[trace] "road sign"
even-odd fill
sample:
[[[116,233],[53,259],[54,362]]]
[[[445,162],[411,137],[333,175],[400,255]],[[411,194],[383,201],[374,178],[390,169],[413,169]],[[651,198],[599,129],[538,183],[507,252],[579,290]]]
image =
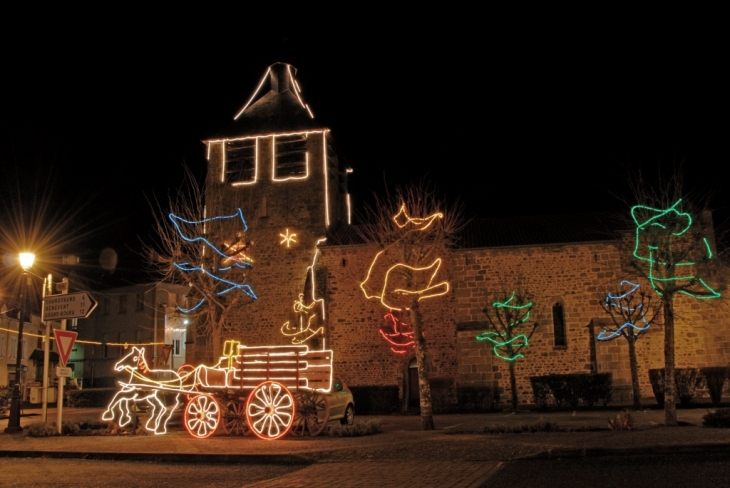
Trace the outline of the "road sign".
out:
[[[65,367],[78,334],[74,331],[54,329],[54,334],[58,348],[61,364]]]
[[[71,378],[72,376],[72,368],[68,367],[57,367],[56,370],[56,376],[58,377]]]
[[[78,293],[55,295],[50,295],[45,297],[43,302],[42,319],[44,321],[69,319],[78,318],[87,318],[96,307],[98,303],[86,292],[78,292]]]

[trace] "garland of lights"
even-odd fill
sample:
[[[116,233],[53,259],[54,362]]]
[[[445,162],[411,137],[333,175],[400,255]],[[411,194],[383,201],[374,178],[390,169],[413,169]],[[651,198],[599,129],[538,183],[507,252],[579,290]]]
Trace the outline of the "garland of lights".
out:
[[[498,315],[500,309],[508,309],[516,312],[515,318],[507,323],[507,330],[501,331],[487,331],[475,337],[479,341],[489,341],[493,346],[493,351],[496,356],[506,361],[514,361],[520,358],[524,358],[524,355],[520,353],[521,349],[529,345],[529,337],[524,334],[519,334],[512,337],[512,330],[529,319],[533,304],[530,302],[520,305],[515,305],[511,303],[516,297],[516,293],[513,291],[511,296],[502,302],[498,301],[493,302],[492,307]],[[509,317],[509,314],[505,314],[505,318]]]
[[[293,308],[298,317],[299,327],[291,327],[289,320],[282,326],[281,331],[283,335],[291,338],[293,344],[302,344],[316,335],[322,335],[324,330],[323,325],[316,329],[312,329],[312,323],[318,314],[310,314],[316,302],[312,301],[310,305],[304,305],[304,295],[300,294],[298,300],[295,300]],[[306,328],[304,326],[304,317],[308,318]]]
[[[607,341],[626,334],[625,329],[633,329],[633,335],[639,335],[649,329],[650,325],[645,318],[646,311],[643,307],[643,302],[632,308],[622,305],[621,301],[625,299],[637,291],[641,285],[624,280],[620,282],[620,286],[628,285],[632,288],[620,295],[613,295],[609,292],[605,299],[606,306],[615,307],[630,314],[638,310],[640,320],[646,325],[643,327],[639,326],[634,323],[627,321],[615,330],[604,329],[597,335],[597,340]]]
[[[405,354],[416,346],[413,336],[413,331],[410,325],[402,321],[391,312],[389,312],[384,317],[388,325],[382,326],[379,331],[381,335],[391,346],[391,351],[397,354]]]
[[[186,220],[170,212],[169,217],[181,238],[189,243],[205,243],[205,249],[210,249],[221,258],[221,266],[215,271],[215,267],[207,268],[200,265],[194,265],[187,262],[173,263],[176,268],[183,272],[196,272],[204,274],[216,281],[228,285],[223,289],[215,293],[219,296],[226,294],[234,290],[239,290],[254,300],[258,298],[251,287],[247,284],[229,280],[220,275],[221,272],[227,272],[235,269],[245,269],[253,267],[253,259],[245,253],[247,246],[242,237],[248,228],[240,207],[234,214],[225,216],[218,216],[197,221]],[[205,237],[199,236],[190,237],[183,230],[180,223],[195,226],[203,225],[203,229],[208,222],[223,220],[240,221],[243,230],[237,234],[238,240],[232,244],[223,243],[223,250]],[[204,297],[188,309],[177,306],[178,310],[184,313],[192,312],[201,306],[208,300]]]
[[[685,273],[680,276],[672,276],[668,277],[662,276],[662,266],[665,271],[668,267],[675,268],[693,267],[696,263],[692,261],[687,261],[672,263],[656,258],[657,245],[647,244],[648,255],[641,255],[641,234],[649,230],[661,229],[671,233],[671,236],[678,237],[685,235],[691,227],[693,222],[689,213],[679,211],[678,207],[682,200],[680,199],[667,209],[658,209],[642,205],[637,205],[631,208],[631,215],[636,225],[635,244],[633,255],[636,259],[645,262],[648,266],[648,279],[658,295],[663,296],[662,284],[669,283],[675,284],[680,281],[692,282],[696,280],[704,290],[697,292],[690,291],[685,288],[681,288],[676,291],[697,299],[709,299],[721,297],[720,293],[713,289],[702,279],[689,272]],[[669,228],[666,222],[671,219],[685,221],[686,225],[676,230]],[[712,258],[712,253],[709,243],[705,237],[703,239],[708,260]],[[642,215],[648,212],[650,216],[644,219]]]

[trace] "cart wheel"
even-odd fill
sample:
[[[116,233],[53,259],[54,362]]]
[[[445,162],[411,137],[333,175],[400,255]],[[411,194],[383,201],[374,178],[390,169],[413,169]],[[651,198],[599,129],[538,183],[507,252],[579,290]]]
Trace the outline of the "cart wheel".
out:
[[[292,435],[301,436],[308,435],[313,437],[318,435],[323,431],[327,424],[329,417],[329,406],[327,398],[318,391],[305,391],[296,392],[297,409],[293,424],[291,431]]]
[[[295,413],[295,402],[289,390],[283,385],[274,381],[266,381],[257,386],[248,397],[246,405],[246,416],[249,427],[257,437],[267,440],[274,440],[286,434],[291,427]]]
[[[245,403],[238,400],[230,400],[226,405],[225,419],[223,425],[225,433],[229,435],[246,435],[249,430],[248,424],[247,424]]]
[[[220,422],[221,413],[218,403],[213,397],[206,395],[197,395],[192,397],[185,407],[184,424],[189,433],[195,437],[200,438],[204,438],[208,437],[214,433]]]

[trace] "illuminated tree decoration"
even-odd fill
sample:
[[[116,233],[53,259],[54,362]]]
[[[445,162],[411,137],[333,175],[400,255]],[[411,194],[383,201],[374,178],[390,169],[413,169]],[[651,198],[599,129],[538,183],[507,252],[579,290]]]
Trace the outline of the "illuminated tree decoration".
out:
[[[719,298],[720,294],[693,272],[698,259],[712,259],[712,252],[706,237],[701,238],[702,246],[698,250],[694,244],[698,239],[689,233],[693,223],[691,215],[678,209],[682,200],[680,199],[667,209],[657,209],[642,205],[637,205],[631,208],[631,215],[636,226],[635,241],[633,255],[638,261],[646,264],[648,270],[647,277],[657,294],[661,296],[665,293],[667,286],[674,288],[679,292],[697,299],[706,299]],[[704,255],[699,255],[700,250]]]
[[[323,326],[313,329],[312,324],[318,316],[311,312],[317,302],[313,301],[308,305],[304,305],[304,294],[300,294],[299,299],[294,301],[294,312],[297,316],[298,326],[291,326],[289,320],[284,324],[281,329],[282,334],[291,338],[292,344],[303,344],[308,340],[318,335],[322,335],[324,330]]]
[[[612,325],[604,325],[602,330],[595,338],[600,341],[608,341],[620,337],[624,337],[628,343],[629,358],[632,384],[633,404],[634,408],[640,408],[640,391],[638,371],[638,364],[635,345],[639,337],[649,330],[651,323],[655,320],[662,304],[652,304],[652,296],[641,289],[639,284],[624,280],[620,284],[620,290],[616,292],[608,292],[600,301],[602,308],[611,317]],[[646,315],[652,311],[652,315]]]
[[[188,243],[200,243],[204,245],[203,255],[205,255],[205,250],[209,250],[221,260],[219,266],[214,259],[213,264],[195,264],[187,262],[174,262],[175,267],[183,272],[200,273],[209,277],[223,286],[215,292],[218,297],[235,290],[238,290],[254,300],[258,298],[251,287],[247,284],[225,278],[222,274],[237,270],[251,268],[254,260],[246,254],[247,244],[242,237],[248,229],[241,209],[237,209],[236,213],[226,216],[218,216],[198,221],[186,220],[170,212],[169,217],[181,238]],[[240,222],[241,230],[236,233],[236,239],[229,243],[224,242],[219,246],[211,242],[204,236],[190,236],[185,230],[186,225],[194,229],[214,221],[218,223],[225,221],[236,224]],[[188,308],[177,307],[181,312],[186,313],[192,312],[207,301],[209,297],[203,296],[198,302]]]
[[[494,354],[499,358],[508,362],[509,366],[512,400],[512,408],[516,410],[518,401],[517,396],[515,363],[517,359],[524,358],[523,349],[528,347],[530,338],[539,325],[536,321],[528,333],[518,333],[517,329],[529,320],[533,303],[529,299],[527,293],[513,291],[507,298],[506,293],[500,295],[498,299],[492,302],[491,307],[485,307],[484,311],[491,330],[486,331],[475,338],[479,341],[486,341],[490,343]]]
[[[397,354],[405,354],[414,348],[415,344],[412,327],[408,324],[404,322],[392,311],[385,315],[386,325],[382,326],[379,331],[381,335],[390,345],[393,352]]]
[[[603,305],[607,312],[613,316],[619,316],[625,319],[618,327],[613,329],[605,328],[597,335],[597,340],[606,341],[614,339],[621,336],[638,336],[649,329],[650,325],[646,318],[646,313],[644,301],[635,305],[633,303],[634,294],[641,286],[638,284],[624,280],[619,284],[623,289],[627,284],[630,289],[622,293],[617,294],[607,293]]]

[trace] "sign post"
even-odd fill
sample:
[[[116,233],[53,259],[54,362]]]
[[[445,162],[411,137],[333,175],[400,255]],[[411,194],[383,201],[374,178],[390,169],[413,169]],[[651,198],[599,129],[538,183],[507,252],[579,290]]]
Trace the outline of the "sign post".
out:
[[[98,303],[86,292],[79,292],[68,295],[66,286],[65,292],[59,295],[49,295],[44,298],[42,314],[42,320],[46,321],[53,320],[59,320],[83,318],[87,318],[96,307]]]

